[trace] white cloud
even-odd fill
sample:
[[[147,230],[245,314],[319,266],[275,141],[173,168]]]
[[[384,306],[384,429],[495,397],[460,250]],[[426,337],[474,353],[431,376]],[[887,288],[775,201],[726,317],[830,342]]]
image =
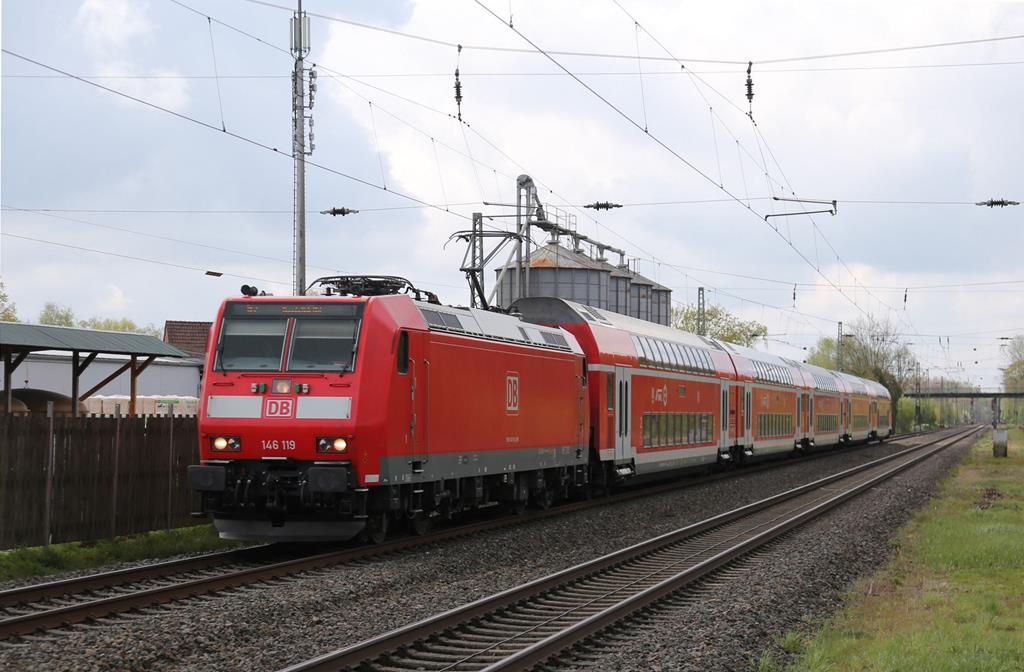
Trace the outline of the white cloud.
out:
[[[150,37],[153,32],[153,26],[148,17],[146,3],[129,0],[84,0],[78,12],[75,22],[81,31],[86,46],[94,55],[115,57],[125,51],[139,40]]]
[[[97,297],[95,304],[95,309],[105,315],[123,315],[128,308],[130,301],[127,296],[125,290],[118,286],[112,284],[107,286],[107,294]]]
[[[148,74],[159,77],[151,79],[120,79],[112,88],[162,106],[180,111],[187,107],[190,99],[188,80],[172,78],[181,73],[174,69],[144,67],[145,48],[153,39],[157,32],[149,17],[148,3],[131,0],[84,0],[76,16],[75,24],[81,35],[84,46],[92,61],[94,72],[88,73],[103,76]],[[136,105],[129,101],[121,101],[125,104]]]

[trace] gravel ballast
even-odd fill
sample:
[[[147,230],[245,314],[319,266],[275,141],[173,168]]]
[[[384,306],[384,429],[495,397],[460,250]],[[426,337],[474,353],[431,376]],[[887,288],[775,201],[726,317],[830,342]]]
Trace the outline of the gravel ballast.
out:
[[[626,647],[605,646],[603,655],[567,662],[563,669],[593,669],[635,672],[657,670],[716,672],[758,669],[758,661],[766,651],[777,662],[793,657],[779,645],[779,639],[787,633],[811,634],[816,624],[840,607],[844,596],[858,578],[873,572],[895,552],[889,539],[933,494],[940,481],[961,458],[972,440],[945,451],[885,482],[823,517],[784,536],[750,559],[737,563],[734,567],[644,618],[641,627],[620,626],[606,637],[612,642],[627,641]]]
[[[403,555],[319,571],[123,617],[94,626],[76,627],[19,645],[1,645],[0,668],[67,670],[276,670],[626,546],[892,452],[897,446],[875,446],[833,453],[821,459],[572,514],[450,542]],[[685,619],[673,619],[640,635],[620,657],[611,652],[604,669],[687,669],[750,669],[753,659],[772,643],[772,635],[796,627],[802,617],[828,614],[854,578],[873,569],[889,555],[888,538],[927,497],[933,485],[956,460],[959,452],[945,451],[777,544],[787,563],[766,563],[753,581],[750,576],[727,581]],[[694,647],[703,653],[693,662]]]

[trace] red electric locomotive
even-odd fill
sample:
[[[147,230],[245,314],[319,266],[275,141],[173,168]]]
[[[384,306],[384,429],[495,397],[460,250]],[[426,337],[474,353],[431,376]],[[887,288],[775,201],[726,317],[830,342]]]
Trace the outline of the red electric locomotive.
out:
[[[558,494],[587,484],[589,425],[584,357],[574,338],[560,329],[526,324],[515,317],[481,310],[451,308],[422,300],[408,282],[395,278],[338,277],[318,280],[330,295],[298,297],[245,296],[223,302],[212,330],[200,412],[200,464],[190,467],[188,477],[223,537],[241,539],[318,540],[351,538],[365,528],[374,539],[382,539],[391,523],[404,520],[421,532],[432,517],[496,501],[520,509],[531,499],[544,507]]]

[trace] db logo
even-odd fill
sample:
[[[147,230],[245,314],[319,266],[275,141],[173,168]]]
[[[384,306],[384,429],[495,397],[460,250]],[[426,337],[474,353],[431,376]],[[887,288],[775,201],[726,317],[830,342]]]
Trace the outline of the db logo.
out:
[[[264,401],[263,416],[268,418],[272,417],[287,418],[291,418],[294,413],[295,401],[292,399],[280,399],[266,398]]]
[[[667,408],[668,402],[668,387],[666,383],[662,388],[651,388],[651,404],[659,403]]]
[[[506,378],[506,410],[508,414],[513,415],[518,414],[519,406],[519,377],[517,372],[508,372]]]

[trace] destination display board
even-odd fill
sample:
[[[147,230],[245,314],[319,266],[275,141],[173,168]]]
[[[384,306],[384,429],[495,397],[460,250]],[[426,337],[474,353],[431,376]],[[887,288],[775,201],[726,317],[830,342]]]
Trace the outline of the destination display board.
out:
[[[225,309],[225,315],[229,317],[251,316],[260,317],[359,317],[363,311],[364,302],[341,302],[337,301],[307,302],[255,301],[247,302],[238,301],[228,303]]]

